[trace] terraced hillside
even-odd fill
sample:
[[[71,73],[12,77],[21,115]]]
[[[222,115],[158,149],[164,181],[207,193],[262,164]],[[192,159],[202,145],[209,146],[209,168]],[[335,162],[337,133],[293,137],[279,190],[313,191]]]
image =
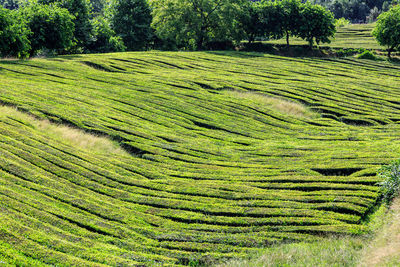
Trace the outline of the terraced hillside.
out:
[[[375,22],[371,24],[352,24],[342,27],[338,28],[335,37],[332,41],[332,43],[327,45],[333,48],[342,48],[344,49],[349,48],[358,49],[356,48],[373,49],[378,49],[383,50],[387,48],[380,46],[372,35],[372,32],[375,26]],[[298,45],[307,45],[307,42],[299,38],[291,38],[290,40],[291,44]],[[267,43],[282,44],[286,44],[286,39],[282,39],[280,40],[276,40],[265,42]],[[323,47],[327,44],[322,44]]]
[[[0,61],[0,102],[7,107],[0,108],[0,261],[13,264],[38,265],[56,264],[81,266],[124,265],[184,265],[234,257],[239,257],[276,243],[320,239],[331,233],[349,234],[362,233],[366,228],[360,223],[379,197],[376,172],[379,166],[400,157],[400,67],[394,64],[350,59],[300,59],[247,53],[165,52],[147,52],[98,55],[72,56],[24,61]],[[112,140],[102,147],[97,145],[104,137]]]

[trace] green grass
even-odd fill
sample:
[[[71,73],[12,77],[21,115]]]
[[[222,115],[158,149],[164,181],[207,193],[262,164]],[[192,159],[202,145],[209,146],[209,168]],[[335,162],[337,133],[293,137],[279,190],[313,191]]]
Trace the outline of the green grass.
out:
[[[210,264],[215,261],[258,253],[266,247],[283,243],[319,241],[332,234],[363,234],[367,227],[361,223],[380,195],[376,173],[380,166],[398,158],[400,153],[400,139],[399,66],[391,63],[354,59],[324,59],[279,57],[253,53],[223,52],[145,52],[61,57],[26,61],[0,61],[0,102],[13,108],[0,108],[0,260],[15,264],[32,261],[52,265],[62,262],[68,265],[83,266],[156,264],[163,263],[167,265]],[[37,120],[48,119],[51,124]],[[22,113],[30,113],[35,119]]]
[[[330,44],[322,44],[322,46],[329,46],[333,48],[344,48],[342,49],[351,48],[355,49],[360,48],[375,50],[384,50],[385,48],[379,45],[375,39],[372,35],[372,31],[376,24],[350,24],[343,27],[338,28],[335,37]],[[290,38],[290,44],[297,45],[308,45],[307,42],[299,38]],[[282,44],[286,44],[286,39],[280,39],[266,42],[264,43]]]

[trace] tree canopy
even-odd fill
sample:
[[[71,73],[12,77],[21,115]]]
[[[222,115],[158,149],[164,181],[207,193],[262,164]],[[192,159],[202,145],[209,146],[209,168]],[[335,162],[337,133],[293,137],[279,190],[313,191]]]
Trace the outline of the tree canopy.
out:
[[[379,44],[388,48],[388,57],[391,58],[391,52],[396,49],[400,49],[400,5],[392,7],[388,12],[383,13],[378,17],[377,24],[374,30],[373,29],[373,34],[377,40]]]
[[[2,57],[11,56],[15,57],[22,58],[29,56],[29,51],[31,48],[29,38],[31,32],[25,22],[21,18],[16,11],[13,11],[0,7],[0,54]]]
[[[152,37],[151,23],[152,19],[150,7],[146,0],[113,0],[111,4],[111,25],[116,34],[122,38],[128,50],[142,50],[148,48]]]
[[[150,3],[153,9],[153,26],[158,36],[162,39],[175,44],[178,48],[195,49],[204,49],[207,43],[215,42],[240,41],[244,35],[244,32],[240,22],[241,13],[245,6],[250,3],[246,0],[154,0]]]
[[[37,5],[29,5],[21,10],[23,17],[27,20],[27,25],[32,32],[30,39],[31,47],[30,54],[34,55],[37,51],[45,48],[51,50],[60,51],[69,48],[73,45],[74,24],[73,22],[74,18],[66,9],[51,5]]]
[[[301,21],[300,26],[297,31],[298,36],[308,41],[311,48],[315,40],[316,44],[323,43],[330,43],[330,37],[332,37],[336,34],[335,20],[332,13],[319,5],[313,5],[309,3],[305,3],[301,11]]]

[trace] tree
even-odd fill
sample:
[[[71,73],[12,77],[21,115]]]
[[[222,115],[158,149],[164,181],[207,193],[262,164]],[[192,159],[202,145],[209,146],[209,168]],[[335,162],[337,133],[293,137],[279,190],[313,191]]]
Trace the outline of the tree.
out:
[[[110,10],[111,14],[111,25],[116,34],[121,37],[128,50],[142,50],[148,48],[152,37],[151,23],[152,19],[150,7],[146,0],[113,0]]]
[[[285,16],[284,11],[280,2],[262,1],[259,7],[259,16],[262,27],[262,36],[273,39],[281,39],[284,35],[284,28],[286,23],[284,22]]]
[[[243,11],[240,15],[240,16],[239,20],[249,43],[250,43],[254,42],[255,38],[263,35],[263,26],[261,22],[260,13],[261,10],[260,5],[258,2],[251,2],[245,7],[244,7]]]
[[[301,11],[301,25],[298,29],[298,36],[308,41],[311,49],[314,43],[314,39],[317,44],[322,43],[329,43],[331,42],[329,38],[334,36],[336,32],[335,21],[333,14],[329,11],[323,7],[319,5],[313,5],[307,2],[303,7]]]
[[[391,58],[391,53],[396,49],[400,49],[400,5],[393,7],[387,12],[382,13],[378,18],[376,26],[374,30],[373,29],[373,34],[377,40],[379,44],[388,48],[388,57]]]
[[[120,52],[125,51],[126,48],[121,37],[117,36],[111,27],[108,21],[103,17],[99,16],[93,20],[94,34],[94,41],[90,44],[89,48],[90,52],[102,53],[111,52]]]
[[[3,57],[7,56],[11,56],[21,58],[29,57],[30,43],[28,38],[31,33],[25,22],[21,16],[15,11],[11,11],[0,6],[0,55]]]
[[[152,24],[158,37],[163,40],[175,43],[177,47],[189,49],[204,49],[207,44],[211,42],[227,42],[240,41],[244,36],[244,30],[241,26],[240,20],[240,16],[243,9],[249,2],[248,0],[153,0],[151,3],[154,19]]]
[[[66,8],[75,18],[74,22],[75,26],[74,36],[76,41],[77,47],[79,49],[85,49],[90,42],[92,38],[92,33],[93,29],[92,25],[90,21],[90,4],[89,0],[62,0],[61,7]]]
[[[370,10],[370,14],[367,16],[366,21],[369,23],[375,22],[377,19],[377,18],[381,13],[381,11],[376,7],[374,7],[374,8]]]
[[[44,5],[55,4],[62,8],[66,8],[69,12],[75,18],[73,22],[75,26],[74,35],[74,42],[76,43],[74,49],[70,52],[84,52],[86,47],[92,40],[93,28],[90,19],[90,0],[38,0],[38,3]]]
[[[27,21],[27,24],[33,34],[30,36],[31,50],[31,55],[34,55],[38,51],[45,48],[51,50],[58,51],[66,49],[73,45],[74,22],[73,24],[74,17],[69,13],[67,9],[62,8],[52,5],[51,6],[36,4],[32,4],[22,9],[21,13]]]
[[[300,10],[301,10],[303,5],[302,4],[300,0],[282,0],[278,2],[278,6],[282,11],[283,18],[282,19],[282,24],[283,28],[282,29],[285,34],[286,37],[287,47],[289,47],[289,37],[292,36],[296,35],[297,30],[300,26],[301,25],[301,21]]]

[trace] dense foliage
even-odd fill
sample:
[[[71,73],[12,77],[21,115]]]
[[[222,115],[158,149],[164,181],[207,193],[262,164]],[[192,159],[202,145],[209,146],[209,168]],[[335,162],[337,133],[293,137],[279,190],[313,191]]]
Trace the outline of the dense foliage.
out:
[[[391,58],[391,53],[396,49],[400,49],[400,4],[390,9],[389,11],[382,14],[378,17],[377,25],[373,32],[373,34],[376,38],[380,45],[388,47],[388,57]]]
[[[112,52],[121,52],[127,50],[121,37],[120,36],[116,36],[115,32],[110,25],[109,21],[103,17],[100,16],[93,19],[92,24],[93,22],[93,27],[94,39],[90,43],[88,47],[89,51],[97,53]]]
[[[9,56],[18,57],[25,57],[29,55],[29,51],[31,48],[29,38],[31,32],[27,26],[25,21],[21,19],[15,11],[11,11],[0,6],[0,55],[3,57]]]
[[[60,52],[71,47],[73,45],[74,23],[73,24],[74,17],[69,13],[67,9],[62,8],[53,5],[49,6],[45,5],[31,5],[21,10],[23,17],[27,20],[27,25],[32,32],[30,39],[31,48],[30,53],[31,55],[35,55],[39,50],[46,49]]]
[[[143,50],[149,47],[149,44],[152,38],[152,30],[150,25],[152,20],[150,7],[147,0],[113,0],[111,3],[111,25],[117,35],[121,37],[128,50]]]
[[[250,42],[255,39],[255,36],[276,39],[286,37],[286,43],[289,47],[289,37],[293,36],[302,38],[308,41],[311,48],[315,40],[316,44],[323,43],[329,43],[331,37],[333,37],[336,31],[336,27],[334,18],[331,12],[319,5],[313,5],[308,2],[303,3],[299,0],[285,0],[271,1],[266,0],[253,3],[252,2],[249,13],[256,18],[244,20],[243,24]]]
[[[239,24],[239,19],[248,4],[247,0],[155,0],[151,2],[153,9],[153,17],[154,15],[153,25],[159,38],[179,48],[194,49],[203,50],[207,44],[218,42],[222,43],[227,42],[240,41],[243,37],[243,32]]]
[[[306,3],[301,11],[301,21],[300,25],[298,29],[298,36],[308,41],[310,46],[313,47],[314,39],[317,44],[324,43],[329,43],[331,42],[329,38],[334,36],[336,29],[335,24],[335,20],[331,12],[319,5],[314,5]]]

